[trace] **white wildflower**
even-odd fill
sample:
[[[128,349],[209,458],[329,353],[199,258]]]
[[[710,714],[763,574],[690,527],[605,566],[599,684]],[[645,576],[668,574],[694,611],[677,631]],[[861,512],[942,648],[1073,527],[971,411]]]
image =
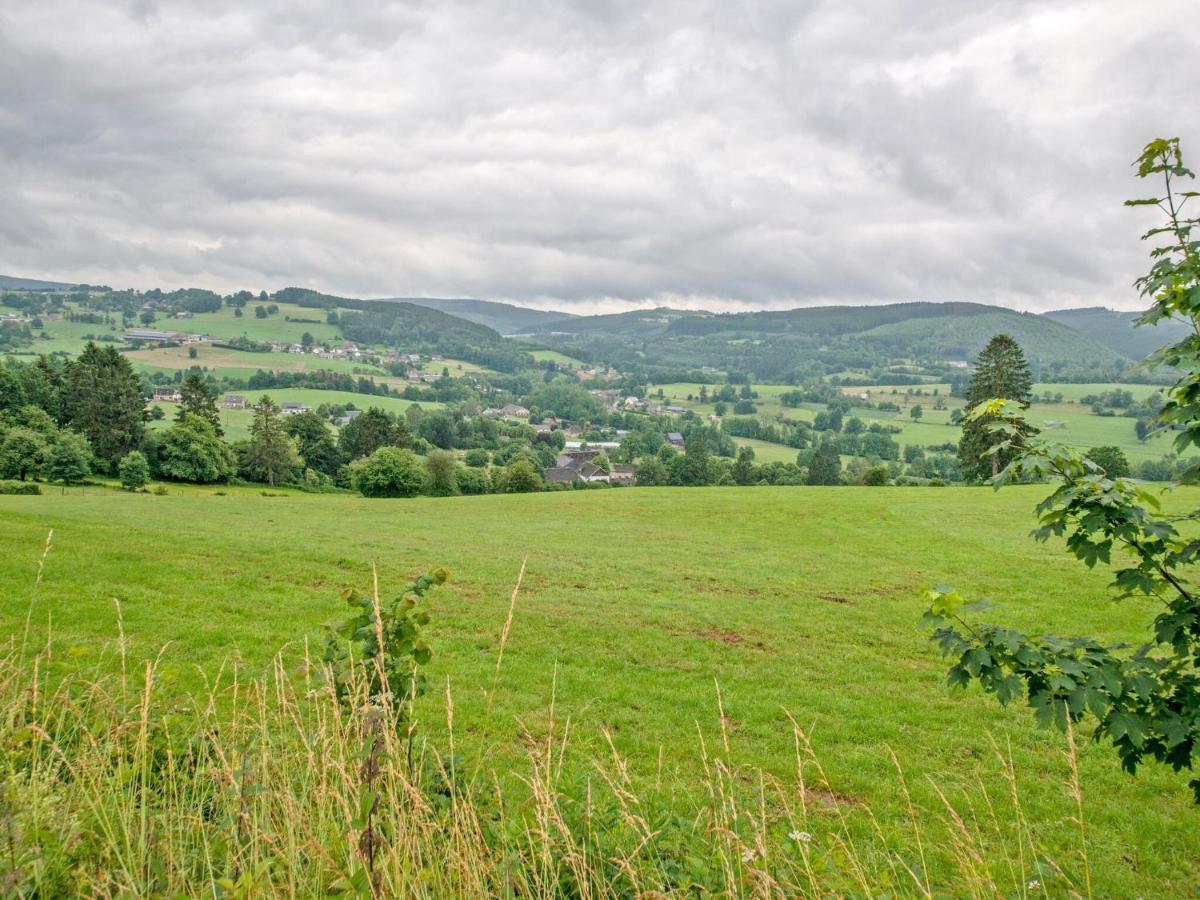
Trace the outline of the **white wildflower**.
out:
[[[802,843],[809,843],[812,839],[812,835],[809,833],[804,831],[792,830],[788,835],[791,840]]]
[[[745,862],[751,862],[756,856],[756,849],[748,847],[742,851],[742,860]]]
[[[1027,887],[1029,891],[1034,892],[1038,891],[1040,888],[1040,880],[1034,879],[1028,883]]]

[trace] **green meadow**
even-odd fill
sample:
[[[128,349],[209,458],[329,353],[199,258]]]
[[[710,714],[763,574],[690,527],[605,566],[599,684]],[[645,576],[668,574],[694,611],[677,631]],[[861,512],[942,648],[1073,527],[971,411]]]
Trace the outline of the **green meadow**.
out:
[[[265,394],[278,404],[289,403],[299,403],[315,409],[323,404],[338,405],[352,405],[363,410],[375,407],[401,415],[413,405],[426,409],[437,409],[443,407],[440,403],[428,401],[415,401],[389,396],[368,395],[350,392],[300,388],[280,388],[264,390],[232,392],[244,397],[248,407],[241,409],[227,409],[223,405],[224,394],[218,402],[218,412],[226,438],[232,440],[249,437],[249,428],[255,411],[249,406],[256,403]],[[153,404],[162,408],[165,414],[164,418],[149,422],[151,428],[167,427],[173,423],[179,404],[163,401]]]
[[[1033,402],[1027,415],[1033,424],[1056,435],[1059,440],[1084,448],[1106,445],[1119,446],[1131,462],[1157,459],[1172,451],[1170,440],[1159,434],[1140,442],[1136,437],[1133,418],[1121,416],[1096,416],[1077,398],[1116,389],[1129,390],[1138,401],[1161,389],[1155,386],[1107,384],[1079,385],[1046,383],[1034,385],[1035,396],[1046,390],[1064,393],[1062,403]],[[845,388],[846,393],[870,392],[872,402],[891,402],[900,407],[898,413],[865,408],[853,408],[849,415],[860,417],[868,426],[876,422],[901,429],[893,437],[900,445],[913,444],[923,446],[958,444],[962,429],[950,421],[952,411],[963,406],[963,400],[949,396],[949,384],[919,386],[924,395],[908,394],[909,387],[876,386]],[[805,404],[786,408],[778,399],[779,395],[795,388],[782,385],[755,385],[757,414],[766,421],[781,419],[812,421],[815,414],[825,408],[825,404]],[[697,383],[671,383],[649,387],[653,397],[660,386],[664,392],[664,402],[685,407],[705,416],[714,414],[714,404],[696,401],[701,385]],[[795,452],[784,446],[758,441],[752,444],[739,438],[738,443],[755,447],[758,461],[794,460]],[[922,406],[920,419],[912,419],[911,410],[914,405]],[[936,409],[939,398],[945,409]]]
[[[421,738],[445,747],[451,701],[457,766],[475,783],[504,785],[519,809],[531,745],[567,727],[558,768],[585,781],[618,753],[631,791],[651,790],[685,819],[708,795],[714,753],[733,766],[731,784],[755,798],[762,779],[788,781],[798,765],[790,714],[810,738],[827,784],[805,821],[814,846],[852,840],[855,857],[868,867],[912,848],[912,816],[924,823],[930,880],[947,896],[971,892],[952,866],[954,832],[939,792],[971,822],[997,817],[997,833],[1028,844],[1079,878],[1080,832],[1064,735],[1038,728],[1020,705],[1004,709],[976,690],[949,691],[943,663],[920,625],[924,589],[939,583],[993,601],[989,618],[1024,628],[1137,640],[1155,611],[1142,604],[1109,600],[1106,572],[1082,568],[1057,545],[1031,543],[1032,508],[1047,488],[978,489],[760,488],[636,489],[392,501],[231,487],[170,487],[163,497],[88,486],[0,500],[0,626],[15,636],[31,621],[30,639],[54,673],[119,671],[118,601],[130,665],[157,658],[158,689],[182,703],[216,677],[248,679],[266,672],[280,653],[283,678],[304,687],[301,662],[321,642],[322,624],[344,616],[343,587],[369,588],[373,563],[388,597],[422,571],[445,565],[452,581],[429,597],[430,692],[419,700],[416,717]],[[1078,750],[1087,867],[1098,896],[1178,896],[1196,890],[1200,841],[1186,778],[1149,764],[1134,778],[1121,772],[1113,752],[1079,735]],[[1011,760],[1021,815],[992,811],[1013,793],[1002,760]],[[777,821],[784,813],[752,801],[742,814]],[[1196,491],[1171,494],[1168,504],[1195,503]],[[525,578],[510,608],[510,593],[526,558]],[[894,764],[893,752],[915,807],[910,810]]]

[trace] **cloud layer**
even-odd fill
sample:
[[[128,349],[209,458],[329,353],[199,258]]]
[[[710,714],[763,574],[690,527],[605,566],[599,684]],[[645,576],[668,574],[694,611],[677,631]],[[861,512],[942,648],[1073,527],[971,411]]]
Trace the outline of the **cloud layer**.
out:
[[[137,286],[275,289],[289,283],[360,296],[477,296],[577,310],[667,304],[720,309],[922,299],[969,299],[1035,310],[1084,305],[1138,306],[1130,282],[1147,266],[1139,235],[1149,214],[1122,209],[1121,200],[1142,192],[1127,165],[1148,138],[1179,134],[1200,155],[1200,126],[1194,114],[1200,57],[1192,0],[1039,2],[963,0],[745,3],[525,2],[135,2],[131,4],[19,0],[0,9],[0,273]]]

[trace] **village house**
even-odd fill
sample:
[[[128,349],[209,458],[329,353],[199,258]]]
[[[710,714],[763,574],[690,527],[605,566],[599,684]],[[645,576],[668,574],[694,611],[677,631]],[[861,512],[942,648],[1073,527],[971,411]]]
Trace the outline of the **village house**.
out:
[[[246,406],[246,401],[243,395],[229,394],[223,398],[222,403],[223,408],[230,409],[244,409]]]
[[[181,396],[177,388],[173,386],[161,386],[154,389],[153,397],[153,401],[158,402],[180,402]]]
[[[677,432],[670,432],[665,435],[665,438],[668,445],[679,451],[682,451],[686,448],[682,434]]]
[[[344,427],[361,414],[361,410],[355,409],[351,409],[346,411],[343,415],[337,417],[332,421],[339,427]]]
[[[282,404],[282,413],[289,415],[294,415],[311,411],[311,407],[299,403],[291,402],[286,402]]]
[[[612,464],[609,479],[611,484],[622,484],[633,485],[636,481],[636,466],[629,464]]]
[[[508,418],[528,418],[530,414],[530,410],[526,407],[510,403],[503,406],[500,410],[501,416]]]

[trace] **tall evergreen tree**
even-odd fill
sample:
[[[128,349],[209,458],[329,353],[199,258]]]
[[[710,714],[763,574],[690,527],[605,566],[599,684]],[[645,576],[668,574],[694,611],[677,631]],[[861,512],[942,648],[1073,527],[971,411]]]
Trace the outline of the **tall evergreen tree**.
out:
[[[254,416],[250,429],[250,440],[246,449],[243,465],[248,475],[255,480],[264,481],[273,486],[278,482],[287,481],[295,470],[302,465],[294,440],[288,434],[282,419],[280,408],[269,396],[263,395],[255,408]]]
[[[113,471],[120,457],[141,446],[145,431],[146,410],[140,382],[129,361],[113,347],[101,348],[89,341],[82,353],[68,368],[64,393],[64,414],[67,424],[86,437],[97,458],[107,471]]]
[[[806,483],[810,485],[836,485],[840,483],[841,475],[841,459],[836,443],[826,438],[815,450],[809,464]]]
[[[966,398],[968,409],[989,399],[1000,398],[1019,402],[1023,408],[1028,408],[1032,394],[1032,377],[1023,352],[1015,340],[1008,335],[998,334],[992,338],[978,357],[967,389]],[[984,479],[995,476],[1019,451],[1014,447],[990,456],[984,455],[999,439],[988,430],[990,420],[986,417],[971,421],[963,420],[963,434],[959,446],[960,463],[965,477],[969,479]]]
[[[190,414],[209,422],[219,437],[224,435],[216,403],[217,392],[199,371],[188,371],[180,387],[181,400],[176,420],[181,422],[184,416]]]

